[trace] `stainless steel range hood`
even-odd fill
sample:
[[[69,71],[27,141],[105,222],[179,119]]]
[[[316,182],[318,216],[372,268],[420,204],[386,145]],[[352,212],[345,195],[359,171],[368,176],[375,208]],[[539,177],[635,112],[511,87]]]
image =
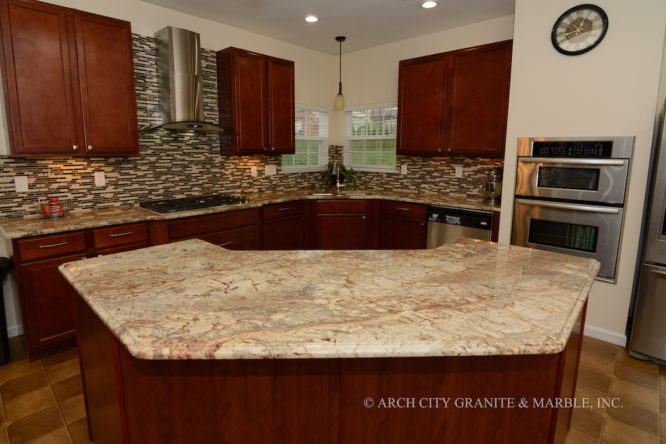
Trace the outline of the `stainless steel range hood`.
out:
[[[203,110],[201,78],[200,41],[199,34],[188,30],[172,27],[166,27],[154,34],[157,41],[156,51],[159,91],[159,105],[161,124],[147,130],[164,129],[178,131],[197,131],[222,133],[224,129],[213,123],[205,122]]]

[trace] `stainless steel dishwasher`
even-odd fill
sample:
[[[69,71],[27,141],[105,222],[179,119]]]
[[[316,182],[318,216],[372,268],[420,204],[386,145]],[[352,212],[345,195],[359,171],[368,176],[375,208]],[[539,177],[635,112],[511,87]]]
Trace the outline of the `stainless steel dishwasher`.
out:
[[[435,248],[445,243],[452,242],[462,237],[478,239],[489,241],[491,238],[492,216],[492,212],[430,205],[428,209],[427,248]]]

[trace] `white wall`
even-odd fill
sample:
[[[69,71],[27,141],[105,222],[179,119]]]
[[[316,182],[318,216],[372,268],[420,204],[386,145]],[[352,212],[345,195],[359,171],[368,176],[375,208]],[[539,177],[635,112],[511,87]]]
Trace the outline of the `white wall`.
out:
[[[521,136],[576,136],[631,135],[636,136],[625,215],[620,257],[616,285],[598,282],[593,285],[588,307],[586,333],[624,345],[624,335],[631,293],[649,160],[666,20],[666,0],[644,0],[638,3],[621,0],[596,0],[596,4],[605,10],[609,18],[609,29],[604,41],[590,53],[572,57],[559,54],[550,44],[550,31],[557,17],[567,9],[582,2],[576,0],[516,0],[512,71],[506,148],[500,234],[500,243],[510,243],[513,198],[511,191],[515,187],[516,139]]]
[[[345,54],[343,45],[343,54],[342,58],[343,70],[342,77],[346,106],[388,103],[397,103],[398,85],[398,62],[401,60],[499,41],[511,39],[513,34],[513,15],[474,24],[442,31]],[[344,142],[343,112],[338,112],[331,122],[333,139],[338,145]]]

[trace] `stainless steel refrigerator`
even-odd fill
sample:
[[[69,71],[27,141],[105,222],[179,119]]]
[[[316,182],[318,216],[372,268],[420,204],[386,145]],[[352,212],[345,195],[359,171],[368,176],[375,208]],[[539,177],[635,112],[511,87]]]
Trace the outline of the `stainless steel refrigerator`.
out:
[[[649,198],[648,210],[643,234],[644,240],[644,247],[638,282],[636,289],[633,321],[629,343],[629,352],[634,357],[653,360],[662,363],[666,363],[666,126],[664,120],[666,113],[666,102],[656,121],[655,134],[653,147],[654,151],[651,187],[648,194]]]

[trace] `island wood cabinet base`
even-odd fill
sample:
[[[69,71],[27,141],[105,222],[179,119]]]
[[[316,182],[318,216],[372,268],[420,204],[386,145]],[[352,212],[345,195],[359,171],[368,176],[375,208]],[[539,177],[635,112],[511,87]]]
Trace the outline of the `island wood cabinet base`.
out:
[[[142,360],[132,357],[82,299],[77,294],[76,301],[80,361],[91,441],[97,443],[212,442],[286,442],[351,443],[361,442],[562,443],[569,427],[572,409],[542,408],[519,408],[520,398],[551,400],[556,397],[573,398],[577,372],[585,310],[581,314],[564,351],[558,354],[538,355],[356,359],[213,360],[207,361]],[[516,408],[459,408],[454,403],[457,398],[493,398],[516,399]],[[436,404],[436,398],[450,398],[448,409]]]

